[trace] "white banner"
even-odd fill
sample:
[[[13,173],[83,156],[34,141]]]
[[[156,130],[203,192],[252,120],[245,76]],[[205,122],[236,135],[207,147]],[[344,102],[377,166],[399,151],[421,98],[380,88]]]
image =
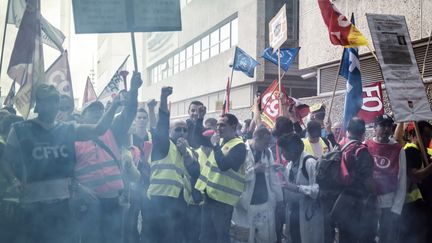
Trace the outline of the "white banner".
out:
[[[275,17],[270,21],[269,26],[269,41],[270,45],[273,49],[273,53],[274,52],[287,40],[287,25],[286,8],[286,4],[284,4]]]
[[[391,106],[394,113],[396,122],[401,122],[427,120],[431,120],[432,116],[431,107],[428,101],[424,85],[419,72],[407,26],[406,21],[404,16],[389,15],[367,14],[367,18],[374,46],[379,60]]]

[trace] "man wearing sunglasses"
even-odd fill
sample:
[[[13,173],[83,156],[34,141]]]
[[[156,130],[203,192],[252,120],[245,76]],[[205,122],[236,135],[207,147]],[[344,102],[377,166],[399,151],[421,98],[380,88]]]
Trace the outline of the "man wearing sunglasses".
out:
[[[200,169],[195,155],[190,148],[187,141],[188,129],[186,122],[182,121],[175,121],[170,128],[170,115],[167,103],[167,99],[172,93],[172,87],[162,87],[161,94],[159,112],[159,118],[153,135],[153,147],[150,166],[151,170],[150,183],[147,195],[150,199],[151,210],[152,214],[149,216],[150,222],[144,222],[149,225],[150,238],[148,242],[182,242],[184,238],[184,233],[188,226],[184,224],[184,216],[188,213],[186,204],[193,204],[193,199],[191,193],[191,181],[193,177],[198,177]]]

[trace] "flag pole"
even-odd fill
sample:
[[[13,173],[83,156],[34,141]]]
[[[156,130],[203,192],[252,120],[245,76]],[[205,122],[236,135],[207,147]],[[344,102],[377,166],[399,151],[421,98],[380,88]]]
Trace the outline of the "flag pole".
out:
[[[282,95],[283,95],[281,91],[281,82],[280,65],[280,46],[278,49],[278,83],[279,99],[279,116],[282,116],[284,114],[282,106]]]
[[[135,37],[134,32],[131,32],[132,49],[133,53],[134,67],[134,71],[137,72],[138,72],[138,70],[137,55],[136,50]]]
[[[427,46],[426,49],[424,58],[422,67],[422,71],[421,75],[422,79],[424,79],[424,75],[426,62],[427,57],[429,48],[430,46],[430,44],[432,36],[432,30],[431,30],[428,40]]]
[[[331,102],[330,104],[328,116],[328,120],[326,121],[330,122],[330,120],[333,104],[337,87],[339,79],[339,75],[341,68],[341,67],[343,60],[343,53],[340,62],[338,68],[336,75],[337,75],[336,78],[333,90]]]
[[[423,143],[422,136],[421,136],[418,124],[415,120],[414,122],[414,126],[417,140],[419,144],[419,145],[422,155],[424,162],[424,166],[427,166],[429,164],[429,160]]]
[[[4,27],[2,43],[2,47],[0,61],[0,81],[1,79],[1,75],[4,53],[5,41],[7,28],[7,24],[9,13],[10,6],[11,0],[8,0],[6,14],[5,19],[5,23]]]

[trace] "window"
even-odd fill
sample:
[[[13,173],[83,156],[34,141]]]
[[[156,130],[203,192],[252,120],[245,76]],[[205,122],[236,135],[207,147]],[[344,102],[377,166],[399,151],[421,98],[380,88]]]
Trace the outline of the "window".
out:
[[[174,55],[174,71],[173,69],[174,74],[178,73],[179,71],[179,54],[175,54],[177,55]]]
[[[169,58],[168,61],[167,66],[168,64],[168,77],[172,76],[173,74],[173,58]]]
[[[193,48],[193,65],[195,65],[201,62],[201,43],[199,39],[198,41],[194,43]]]
[[[208,34],[206,37],[205,35],[205,37],[201,39],[201,49],[202,51],[201,56],[201,60],[204,61],[208,59],[209,57],[209,41],[210,39]]]
[[[238,43],[238,18],[235,18],[235,19],[231,21],[231,47],[237,45]]]
[[[180,66],[179,71],[183,71],[185,68],[186,55],[186,51],[184,50],[180,52]]]
[[[219,54],[219,29],[217,29],[217,30],[211,33],[210,36],[210,45],[211,43],[210,56],[212,57],[217,56],[215,55]]]
[[[221,27],[220,32],[220,52],[223,52],[229,49],[230,47],[230,23],[228,23]]]
[[[193,47],[192,45],[188,47],[187,46],[186,53],[186,67],[189,68],[193,65]]]
[[[150,78],[152,83],[155,83],[172,76],[186,69],[198,64],[227,50],[238,44],[238,18],[236,18],[216,29],[212,32],[203,36],[192,44],[172,55],[162,60],[150,70]],[[190,2],[190,0],[181,0],[185,4]]]

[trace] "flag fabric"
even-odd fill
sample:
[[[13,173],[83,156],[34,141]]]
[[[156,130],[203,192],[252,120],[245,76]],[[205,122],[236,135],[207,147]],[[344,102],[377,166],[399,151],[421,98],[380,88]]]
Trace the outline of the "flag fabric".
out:
[[[343,124],[345,129],[347,125],[349,120],[353,117],[357,115],[361,108],[363,104],[362,91],[362,84],[360,68],[360,63],[357,48],[345,48],[343,53],[341,66],[339,74],[344,77],[347,81],[346,86],[347,87],[346,91],[344,109],[344,113]],[[352,18],[352,22],[354,23],[354,18]]]
[[[230,88],[231,90],[230,82],[230,78],[228,78],[226,88],[225,95],[225,99],[223,105],[222,115],[229,113],[230,99]]]
[[[244,73],[248,76],[252,78],[254,77],[254,70],[257,65],[259,65],[259,63],[240,48],[236,46],[235,53],[233,67],[234,70],[241,71]]]
[[[373,123],[376,117],[384,114],[384,105],[381,82],[378,82],[362,87],[362,91],[363,105],[360,110],[357,114],[357,116],[363,119],[367,123]]]
[[[16,91],[15,86],[15,82],[16,81],[12,82],[11,86],[7,95],[4,101],[3,105],[7,107],[13,107],[13,104]]]
[[[84,107],[91,102],[97,99],[97,96],[92,83],[89,77],[87,77],[86,85],[85,88],[84,92],[83,99],[82,107]]]
[[[42,31],[41,35],[43,42],[51,47],[59,50],[59,51],[63,52],[63,48],[62,45],[65,39],[65,35],[58,29],[51,25],[42,15],[40,21]],[[19,28],[26,8],[27,0],[10,0],[9,12],[7,20],[7,24],[14,24],[18,28]]]
[[[61,54],[53,64],[49,67],[45,73],[45,82],[49,84],[54,85],[61,95],[69,96],[73,101],[74,99],[71,75],[68,59],[68,55],[67,50]]]
[[[308,105],[293,97],[289,97],[288,95],[287,100],[287,107],[289,110],[293,110],[296,116],[300,121],[302,124],[303,122],[303,118],[305,118],[310,112],[310,108]]]
[[[272,83],[265,91],[261,96],[261,119],[264,125],[268,128],[273,128],[277,118],[280,114],[279,109],[280,102],[279,101],[279,97],[280,97],[278,85],[278,80],[274,80]],[[285,88],[281,85],[281,90],[284,95],[282,96],[287,98]]]
[[[329,33],[330,40],[333,45],[340,45],[346,47],[354,47],[368,45],[368,42],[365,36],[357,29],[353,23],[352,23],[343,15],[340,12],[329,0],[318,0],[319,7],[324,21],[328,29]]]
[[[27,118],[34,101],[32,97],[32,88],[40,81],[44,81],[44,68],[43,51],[41,38],[40,15],[40,0],[28,0],[28,5],[23,16],[14,45],[9,65],[7,72],[10,78],[15,82],[21,86],[15,97],[14,102],[16,109],[20,112],[23,117]]]
[[[295,59],[297,55],[300,48],[301,47],[296,47],[298,48],[284,48],[280,49],[280,67],[286,72],[287,72],[291,64]],[[270,46],[263,51],[262,56],[265,59],[275,64],[276,65],[278,65],[278,52],[273,53],[273,50]]]
[[[97,98],[97,100],[102,102],[105,105],[110,102],[111,102],[114,97],[122,90],[125,89],[125,83],[121,74],[122,74],[123,71],[126,71],[126,66],[129,55],[128,55],[124,61],[116,71],[111,79]]]

